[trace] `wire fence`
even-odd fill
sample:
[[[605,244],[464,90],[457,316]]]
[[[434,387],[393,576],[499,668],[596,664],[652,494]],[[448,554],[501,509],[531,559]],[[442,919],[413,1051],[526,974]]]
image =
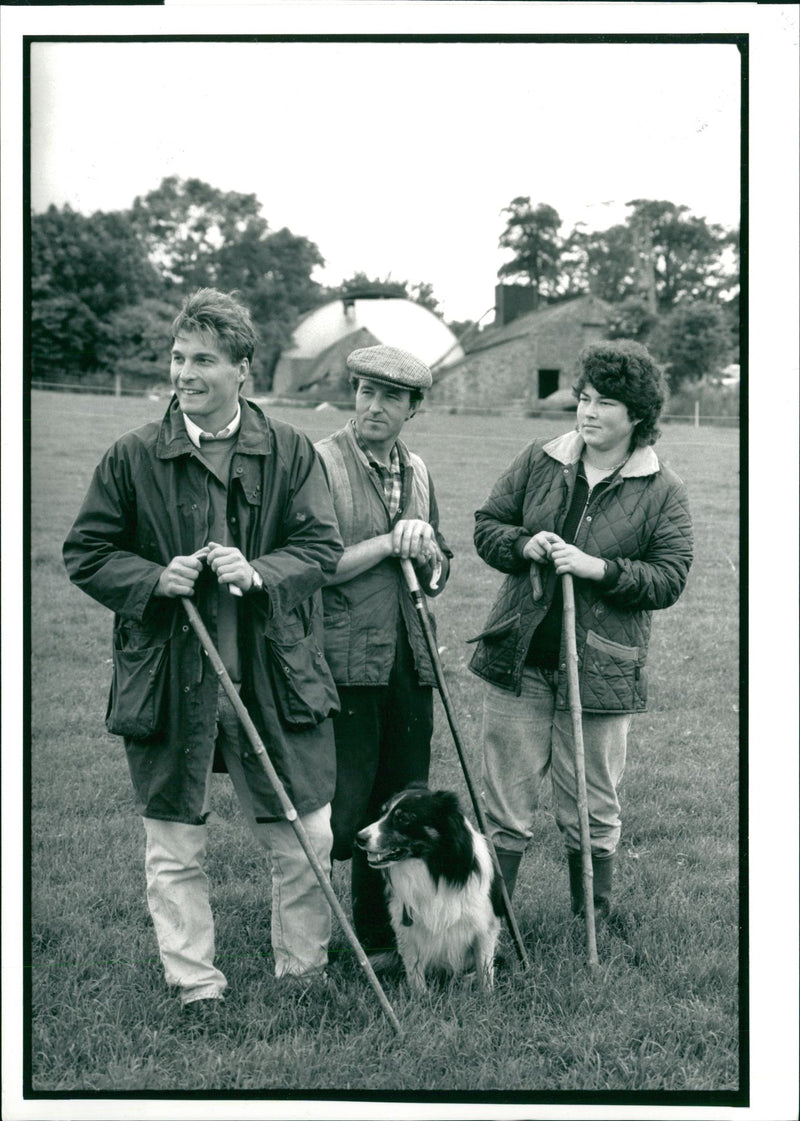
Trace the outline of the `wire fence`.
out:
[[[490,406],[470,406],[425,400],[423,408],[427,411],[456,415],[469,415],[500,416],[505,415],[561,418],[574,416],[575,410],[550,408],[516,401]],[[65,382],[34,381],[31,385],[32,390],[121,397],[147,398],[153,401],[170,398],[171,390],[162,388],[146,389],[129,389],[111,384],[88,384]],[[663,413],[659,422],[689,424],[698,427],[705,425],[738,428],[740,423],[739,414],[717,415],[703,413],[701,404],[698,400],[692,413]],[[335,408],[345,410],[352,409],[352,400],[330,401],[255,393],[252,397],[257,401],[273,407],[285,407],[309,409]]]

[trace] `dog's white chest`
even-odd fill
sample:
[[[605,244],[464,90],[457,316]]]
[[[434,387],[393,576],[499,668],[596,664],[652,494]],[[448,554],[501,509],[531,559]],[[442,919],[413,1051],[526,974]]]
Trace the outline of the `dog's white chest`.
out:
[[[475,885],[471,882],[461,888],[454,888],[441,879],[436,884],[423,861],[412,860],[393,867],[390,874],[392,901],[397,912],[397,918],[404,926],[419,925],[432,934],[440,934],[464,920],[474,924],[475,909],[478,899]]]

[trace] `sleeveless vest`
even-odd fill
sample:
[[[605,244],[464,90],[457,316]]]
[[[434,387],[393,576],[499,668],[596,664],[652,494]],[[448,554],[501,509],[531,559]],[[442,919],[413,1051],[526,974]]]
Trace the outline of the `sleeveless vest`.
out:
[[[435,677],[417,614],[396,559],[388,558],[352,580],[323,588],[325,619],[325,654],[337,685],[386,685],[394,662],[397,630],[402,621],[407,631],[420,683],[433,686]],[[391,519],[379,480],[365,466],[356,443],[352,424],[315,444],[327,474],[340,531],[345,547],[389,532],[395,519]],[[404,471],[403,498],[397,519],[414,518],[430,521],[430,481],[424,461],[398,440],[397,445]]]

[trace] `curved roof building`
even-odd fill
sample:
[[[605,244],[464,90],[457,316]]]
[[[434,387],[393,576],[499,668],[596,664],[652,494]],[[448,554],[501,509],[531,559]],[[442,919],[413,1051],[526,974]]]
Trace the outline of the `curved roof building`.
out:
[[[430,367],[434,375],[463,358],[464,352],[452,331],[436,316],[423,306],[403,297],[354,296],[334,300],[306,314],[299,322],[293,334],[292,344],[282,352],[274,372],[272,393],[276,395],[307,396],[317,399],[335,399],[348,395],[346,362],[347,355],[356,348],[380,343],[408,350]]]

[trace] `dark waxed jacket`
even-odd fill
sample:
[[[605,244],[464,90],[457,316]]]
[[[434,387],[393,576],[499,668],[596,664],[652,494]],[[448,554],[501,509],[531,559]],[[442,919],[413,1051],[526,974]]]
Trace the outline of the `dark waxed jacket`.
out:
[[[591,497],[578,526],[573,544],[588,554],[617,562],[620,576],[609,588],[588,580],[575,578],[576,630],[582,706],[585,711],[627,713],[645,710],[647,695],[645,668],[653,610],[672,606],[684,588],[693,555],[692,527],[685,487],[676,474],[659,461],[652,447],[637,448],[610,484]],[[519,696],[525,659],[534,632],[544,618],[553,598],[557,578],[552,566],[542,568],[544,595],[536,602],[533,597],[529,562],[521,557],[520,543],[544,529],[560,535],[571,501],[584,442],[576,432],[545,443],[536,440],[521,452],[497,481],[486,503],[476,512],[474,540],[481,559],[507,575],[477,643],[470,667],[478,676]],[[562,634],[556,704],[561,708],[568,707],[565,646]]]
[[[119,438],[97,466],[87,496],[63,547],[65,563],[72,582],[114,612],[113,674],[107,719],[108,730],[123,735],[139,811],[147,817],[200,824],[207,773],[214,750],[218,681],[178,599],[153,596],[161,572],[174,556],[191,554],[208,543],[211,511],[207,469],[187,434],[180,409],[173,400],[162,422],[152,422]],[[336,567],[343,549],[322,467],[310,441],[291,426],[269,419],[252,403],[241,398],[241,425],[231,464],[228,503],[228,535],[262,577],[264,588],[238,599],[238,630],[242,668],[241,696],[299,815],[309,813],[330,801],[335,783],[335,760],[330,715],[339,703],[322,651],[321,584]],[[259,817],[282,817],[281,808],[252,750],[242,759]],[[218,582],[206,568],[196,582],[194,600],[215,641]]]

